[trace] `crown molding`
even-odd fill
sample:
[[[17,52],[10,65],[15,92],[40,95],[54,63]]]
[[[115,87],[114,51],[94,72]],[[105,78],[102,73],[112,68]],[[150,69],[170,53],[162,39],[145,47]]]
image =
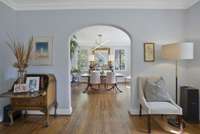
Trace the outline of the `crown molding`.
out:
[[[199,2],[199,0],[195,0],[191,2],[191,1],[186,2],[185,5],[185,9],[187,9],[191,7],[197,3]]]
[[[72,1],[56,3],[57,2],[51,3],[38,3],[22,4],[16,3],[12,0],[0,0],[2,2],[11,8],[18,11],[37,10],[53,10],[72,9],[187,9],[189,8],[199,1],[200,0],[195,0],[191,1],[187,0],[184,1],[180,0],[175,1],[172,3],[166,0],[161,1],[159,2],[155,0],[147,1],[142,1],[124,2],[117,2],[105,1],[101,2],[93,1],[75,2]]]

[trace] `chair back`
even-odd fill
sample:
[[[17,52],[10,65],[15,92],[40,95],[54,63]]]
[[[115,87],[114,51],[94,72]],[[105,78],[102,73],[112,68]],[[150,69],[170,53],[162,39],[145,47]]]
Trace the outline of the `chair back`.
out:
[[[116,84],[116,77],[114,72],[107,72],[106,79],[106,83],[109,84]]]
[[[138,85],[139,95],[139,99],[144,99],[145,98],[144,95],[144,90],[147,80],[158,80],[161,78],[158,76],[139,76],[138,79]]]
[[[92,71],[90,74],[90,84],[100,84],[101,82],[100,75],[100,71]]]

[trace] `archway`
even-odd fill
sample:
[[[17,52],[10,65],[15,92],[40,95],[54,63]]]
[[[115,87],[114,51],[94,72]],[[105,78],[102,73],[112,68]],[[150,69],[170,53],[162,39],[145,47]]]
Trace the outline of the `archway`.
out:
[[[91,26],[87,26],[79,29],[72,33],[70,37],[69,38],[68,43],[68,47],[69,51],[68,56],[69,57],[71,57],[70,44],[72,38],[78,38],[73,35],[76,35],[78,33],[80,35],[84,35],[83,33],[84,33],[83,31],[86,29],[95,29],[93,28],[98,27],[98,29],[105,28],[115,29],[115,30],[120,32],[126,36],[125,40],[128,39],[129,41],[129,46],[125,46],[129,49],[129,55],[128,59],[127,57],[125,58],[130,60],[125,62],[125,66],[124,68],[122,64],[121,67],[121,69],[125,68],[126,72],[127,70],[126,75],[127,76],[131,76],[132,72],[133,72],[132,57],[132,39],[130,35],[127,31],[120,27],[111,25],[89,25]],[[72,77],[71,74],[72,71],[78,71],[75,69],[76,70],[72,70],[74,66],[72,64],[72,60],[71,58],[69,59],[70,63],[69,65],[68,63],[68,72],[69,70],[68,74],[71,75],[67,77],[70,78]],[[71,78],[69,82],[68,80],[68,86],[69,84],[68,88],[70,91],[71,97],[70,95],[70,100],[73,100],[72,99],[71,84],[71,80],[72,80]],[[132,90],[132,86],[130,86],[130,92],[129,99],[131,104],[132,100],[131,102],[132,97],[131,99]],[[101,32],[100,31],[99,34],[93,34],[97,37],[102,36]],[[130,81],[130,85],[133,85],[131,79]],[[118,72],[123,71],[125,72],[124,70],[120,70],[120,71],[118,69]],[[115,64],[114,69],[117,69],[116,65]],[[129,68],[127,64],[129,63]],[[115,38],[118,39],[122,39],[120,38]],[[73,101],[70,102],[70,104],[72,104],[71,102]],[[75,80],[74,77],[73,80]],[[116,55],[115,58],[117,57]],[[97,32],[95,32],[97,33],[99,32]],[[103,36],[105,36],[104,34]],[[89,58],[88,56],[87,58]],[[82,30],[82,33],[81,32]],[[91,36],[91,33],[90,34]],[[128,68],[130,69],[127,69]]]

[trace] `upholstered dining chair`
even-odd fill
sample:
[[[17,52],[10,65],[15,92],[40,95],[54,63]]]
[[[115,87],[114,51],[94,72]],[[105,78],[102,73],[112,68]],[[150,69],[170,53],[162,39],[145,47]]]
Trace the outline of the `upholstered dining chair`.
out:
[[[114,72],[107,72],[106,79],[106,83],[107,85],[111,85],[112,87],[107,90],[112,90],[112,89],[116,91],[117,93],[117,91],[122,92],[118,87],[117,84],[116,77]]]
[[[151,115],[177,115],[177,118],[180,124],[180,130],[183,131],[182,113],[182,108],[175,103],[171,98],[170,96],[169,98],[169,102],[163,102],[153,101],[151,102],[146,100],[144,93],[145,83],[146,85],[147,80],[158,80],[161,78],[157,76],[151,76],[149,77],[139,77],[138,79],[139,97],[140,108],[139,113],[141,117],[142,115],[142,110],[146,113],[148,118],[147,120],[148,132],[151,133]]]
[[[92,88],[95,88],[93,86],[97,85],[99,88],[100,83],[101,85],[100,71],[92,71],[90,74],[90,83]]]

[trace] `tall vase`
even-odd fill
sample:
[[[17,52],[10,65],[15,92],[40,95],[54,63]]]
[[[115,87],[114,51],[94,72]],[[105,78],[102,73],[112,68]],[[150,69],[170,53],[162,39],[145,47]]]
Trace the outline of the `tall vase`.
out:
[[[19,84],[24,84],[25,82],[26,69],[24,68],[19,68],[18,71],[18,78],[19,82],[18,80]]]

